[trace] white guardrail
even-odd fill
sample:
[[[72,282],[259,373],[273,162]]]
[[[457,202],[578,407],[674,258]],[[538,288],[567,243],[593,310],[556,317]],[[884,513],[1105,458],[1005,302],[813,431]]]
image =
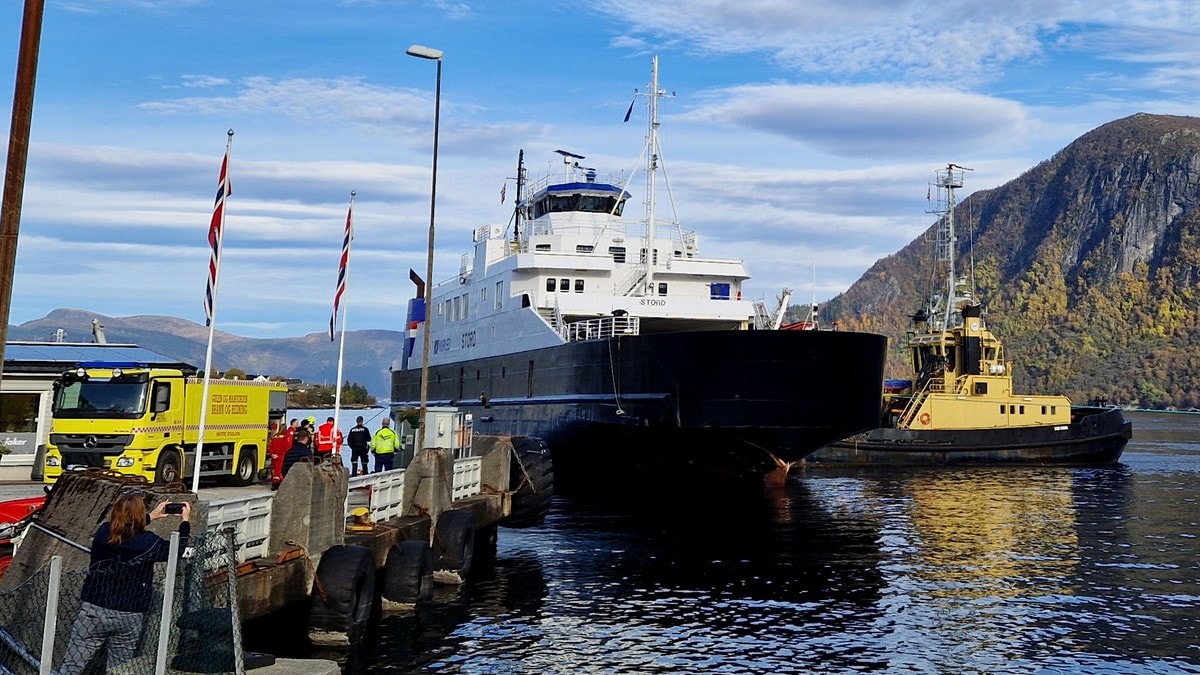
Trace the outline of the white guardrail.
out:
[[[208,527],[210,531],[217,531],[233,526],[239,562],[266,556],[269,538],[271,506],[274,496],[272,491],[217,500],[208,502]],[[395,470],[349,478],[346,505],[346,516],[354,508],[367,507],[372,522],[381,522],[401,516],[405,469]],[[455,501],[480,494],[482,490],[482,458],[468,457],[454,461],[452,497]]]

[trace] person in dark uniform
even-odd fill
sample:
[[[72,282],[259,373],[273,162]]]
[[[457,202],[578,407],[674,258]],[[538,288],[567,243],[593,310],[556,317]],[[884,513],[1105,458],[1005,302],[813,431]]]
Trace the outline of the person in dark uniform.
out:
[[[351,475],[366,475],[368,471],[369,452],[372,434],[364,424],[364,419],[361,415],[356,417],[356,424],[347,434],[346,441],[351,450],[350,463]],[[361,461],[361,472],[357,468],[357,461]]]
[[[286,476],[291,467],[298,462],[307,460],[311,461],[313,457],[313,452],[311,446],[309,445],[311,437],[309,431],[303,426],[295,432],[293,446],[285,453],[282,465],[282,476]]]

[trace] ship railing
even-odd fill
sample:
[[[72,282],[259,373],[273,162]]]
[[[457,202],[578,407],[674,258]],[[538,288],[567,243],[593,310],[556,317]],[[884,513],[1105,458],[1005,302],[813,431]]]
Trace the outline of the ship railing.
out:
[[[646,275],[646,271],[644,267],[636,267],[623,279],[613,286],[613,294],[619,296],[627,296],[632,294],[644,280]]]
[[[925,399],[931,390],[927,387],[914,395],[909,401],[902,415],[897,427],[902,428],[907,428],[911,426],[912,422]]]
[[[933,393],[966,394],[969,383],[969,376],[959,376],[950,383],[944,378],[930,378],[924,390]]]
[[[584,182],[588,179],[584,171],[572,168],[567,173],[553,172],[529,182],[524,188],[523,194],[530,196],[534,195],[539,191],[553,184],[559,184],[573,182]],[[606,175],[602,176],[598,174],[594,177],[593,183],[621,186],[626,182],[622,172],[610,172]]]
[[[925,391],[932,393],[946,393],[951,391],[948,387],[945,378],[930,378],[925,387]]]
[[[573,322],[563,326],[562,335],[568,342],[607,338],[624,335],[638,335],[640,331],[640,318],[631,316],[607,316],[598,318]]]

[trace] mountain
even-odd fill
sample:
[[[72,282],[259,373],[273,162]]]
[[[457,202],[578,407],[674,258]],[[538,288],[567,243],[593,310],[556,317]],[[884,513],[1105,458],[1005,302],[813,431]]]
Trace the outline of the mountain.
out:
[[[79,309],[56,309],[43,318],[8,328],[9,341],[50,341],[57,330],[62,329],[68,342],[92,342],[92,319],[100,319],[107,342],[133,344],[203,368],[209,328],[187,320],[166,316],[150,316],[110,317]],[[329,340],[327,333],[315,333],[296,338],[259,339],[242,337],[218,331],[214,334],[213,367],[223,371],[236,366],[251,374],[280,375],[309,382],[335,384],[337,375],[337,344]],[[390,366],[400,358],[404,337],[403,332],[383,330],[347,331],[342,380],[360,384],[376,397],[387,398],[390,391]]]
[[[975,285],[991,328],[1005,343],[1018,391],[1066,394],[1079,403],[1096,397],[1146,407],[1200,407],[1200,185],[1200,118],[1138,114],[1103,125],[1084,135],[1048,159],[1001,187],[975,192],[958,204],[955,214],[960,249],[955,268],[974,271]],[[822,321],[839,320],[844,327],[883,333],[890,337],[889,375],[906,376],[901,340],[912,315],[928,294],[933,246],[932,228],[895,254],[876,262],[857,282],[822,308]]]

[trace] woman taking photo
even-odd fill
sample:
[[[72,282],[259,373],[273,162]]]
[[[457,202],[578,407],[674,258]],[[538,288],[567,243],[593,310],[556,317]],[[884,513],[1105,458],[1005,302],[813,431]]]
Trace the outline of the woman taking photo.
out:
[[[146,500],[149,495],[140,491],[120,494],[111,507],[108,520],[99,526],[91,545],[91,563],[81,592],[82,606],[73,626],[64,661],[59,671],[63,675],[80,673],[100,648],[107,644],[107,671],[135,657],[144,618],[154,596],[153,563],[166,561],[169,555],[169,542],[144,528],[149,522],[170,516],[167,511],[169,502],[162,502],[147,515]],[[174,508],[182,520],[179,526],[181,552],[186,546],[190,530],[190,503],[184,502]]]

